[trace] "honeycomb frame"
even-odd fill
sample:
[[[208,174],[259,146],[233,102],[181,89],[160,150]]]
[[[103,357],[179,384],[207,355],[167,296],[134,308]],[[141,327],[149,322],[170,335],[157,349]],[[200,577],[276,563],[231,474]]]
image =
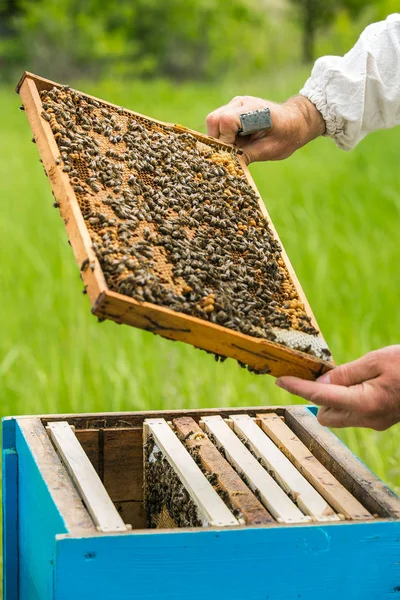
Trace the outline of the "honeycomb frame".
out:
[[[39,93],[61,85],[29,73],[25,73],[18,85],[17,90],[20,94],[47,174],[51,183],[56,202],[60,209],[74,253],[81,270],[81,276],[92,306],[92,312],[101,319],[109,319],[141,328],[170,339],[183,341],[221,357],[232,357],[255,372],[271,374],[275,376],[292,375],[313,380],[333,367],[333,363],[273,341],[238,332],[223,326],[149,302],[137,300],[109,289],[102,269],[93,247],[93,243],[81,210],[76,193],[67,174],[59,163],[60,152],[49,123],[41,117],[43,109]],[[290,281],[302,303],[313,327],[319,329],[314,316],[248,169],[239,151],[227,144],[184,127],[159,121],[129,110],[123,110],[139,120],[143,119],[178,133],[189,133],[201,143],[213,148],[234,154],[248,182],[256,193],[260,210],[282,250],[281,256]],[[115,110],[121,108],[103,100],[84,95]],[[320,334],[315,338],[326,347],[324,340]]]

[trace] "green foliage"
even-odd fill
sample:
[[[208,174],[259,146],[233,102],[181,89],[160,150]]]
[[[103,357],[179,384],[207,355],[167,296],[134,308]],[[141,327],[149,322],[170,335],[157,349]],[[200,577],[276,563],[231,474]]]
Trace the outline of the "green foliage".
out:
[[[303,58],[304,62],[311,62],[315,57],[315,43],[317,31],[321,29],[327,30],[329,26],[336,23],[338,18],[347,19],[348,23],[355,19],[359,14],[367,9],[369,5],[375,5],[378,0],[332,0],[328,2],[324,0],[290,0],[298,8],[298,15],[303,31]],[[349,26],[345,28],[349,31]]]
[[[336,55],[343,55],[351,49],[364,29],[371,23],[377,20],[375,7],[371,5],[358,14],[357,17],[351,17],[350,13],[345,8],[338,10],[332,21],[329,29],[324,29],[319,32],[316,39],[316,56],[323,56],[332,53],[333,48]]]
[[[337,54],[346,51],[356,40],[364,26],[397,10],[397,0],[278,0],[229,0],[120,0],[116,3],[96,0],[0,0],[0,79],[16,79],[22,69],[28,69],[60,81],[68,81],[77,77],[94,79],[109,78],[144,78],[167,77],[175,81],[200,79],[219,80],[232,76],[243,79],[298,62],[302,50],[303,57],[308,63],[320,53]]]
[[[228,2],[209,0],[123,0],[111,3],[100,0],[88,0],[84,3],[79,0],[20,0],[18,15],[12,20],[15,36],[0,48],[1,55],[12,65],[23,63],[24,67],[59,80],[74,78],[78,75],[93,78],[116,76],[167,76],[175,80],[220,77],[233,72],[243,75],[268,65],[268,51],[272,40],[268,33],[273,29],[268,23],[266,10],[253,0],[232,0]]]
[[[375,14],[375,20],[381,20],[385,19],[388,15],[399,12],[399,4],[398,0],[375,0],[373,3]]]

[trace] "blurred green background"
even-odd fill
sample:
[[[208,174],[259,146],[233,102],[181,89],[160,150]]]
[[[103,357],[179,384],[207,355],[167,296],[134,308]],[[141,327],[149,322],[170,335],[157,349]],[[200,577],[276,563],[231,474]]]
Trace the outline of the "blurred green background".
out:
[[[52,208],[53,199],[24,113],[18,111],[19,100],[12,89],[25,69],[151,116],[205,131],[205,115],[235,95],[252,94],[280,101],[297,92],[309,75],[313,59],[323,54],[341,54],[350,48],[366,25],[396,11],[398,1],[253,0],[139,0],[108,2],[97,0],[0,0],[0,408],[2,415],[280,404],[301,401],[276,388],[272,377],[251,375],[231,360],[219,365],[206,353],[110,322],[99,323],[91,314],[87,296],[83,296],[79,273],[58,212]],[[399,342],[400,249],[399,244],[400,206],[399,129],[374,133],[349,154],[341,152],[330,139],[319,139],[284,162],[252,165],[251,170],[338,364],[353,359],[372,349]],[[386,432],[346,429],[338,435],[381,477],[400,492],[400,447],[398,426]]]

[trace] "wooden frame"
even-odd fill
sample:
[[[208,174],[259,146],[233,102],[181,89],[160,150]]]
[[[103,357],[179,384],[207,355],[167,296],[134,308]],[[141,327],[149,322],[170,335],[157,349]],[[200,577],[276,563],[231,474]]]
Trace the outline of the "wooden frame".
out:
[[[49,123],[41,117],[42,107],[39,91],[61,86],[56,83],[26,72],[17,86],[45,168],[59,206],[78,265],[90,264],[91,268],[82,270],[81,275],[92,306],[92,312],[100,318],[108,318],[120,323],[129,324],[173,340],[179,340],[222,356],[234,358],[255,370],[276,376],[293,375],[313,380],[331,368],[332,364],[305,353],[294,350],[277,343],[243,334],[215,324],[147,302],[139,302],[129,297],[109,290],[100,265],[92,247],[92,243],[75,194],[67,175],[56,162],[59,151]],[[289,275],[314,326],[318,329],[317,323],[298,280],[260,196],[243,158],[239,154],[238,159],[249,182],[258,194],[260,208],[282,248],[282,255]],[[194,131],[144,117],[178,132],[188,131],[203,143],[235,152],[234,147]],[[143,116],[128,110],[131,115]],[[97,99],[107,105],[113,105]]]
[[[253,492],[258,494],[263,504],[279,523],[304,523],[309,522],[310,518],[306,517],[278,485],[265,469],[259,463],[232,430],[220,415],[204,416],[200,422],[204,424],[206,432],[214,438],[216,444],[223,452],[226,458],[241,475],[245,476],[245,481]]]
[[[39,599],[48,600],[106,600],[113,597],[129,600],[133,594],[142,600],[154,600],[160,597],[172,600],[176,597],[177,584],[190,587],[205,572],[209,575],[202,579],[202,594],[235,600],[245,597],[261,600],[267,594],[276,600],[283,600],[300,595],[315,600],[321,596],[321,579],[310,575],[310,559],[316,572],[333,573],[324,592],[326,600],[352,600],[362,593],[364,600],[390,597],[398,592],[400,539],[400,499],[364,465],[330,432],[317,423],[314,409],[305,407],[257,407],[240,408],[65,415],[29,416],[8,418],[3,421],[3,522],[4,600]],[[251,526],[219,527],[165,530],[146,530],[141,527],[136,508],[130,512],[137,519],[136,528],[116,534],[105,534],[97,529],[59,457],[46,431],[47,426],[64,421],[75,427],[75,433],[116,505],[140,505],[135,492],[139,482],[133,482],[128,466],[132,461],[138,470],[142,464],[135,448],[141,448],[144,419],[164,419],[168,422],[190,416],[197,424],[204,417],[215,415],[227,418],[244,413],[254,418],[273,413],[284,419],[293,432],[308,449],[376,518],[372,520],[329,523],[305,523],[290,527],[273,523]],[[268,577],[260,584],[253,572],[264,569],[268,564]],[[123,495],[124,487],[129,495]]]
[[[249,415],[231,415],[234,432],[247,443],[254,454],[275,478],[281,486],[296,502],[302,511],[319,521],[338,521],[339,519],[327,502],[297,469],[295,465],[281,452],[276,444],[263,431]],[[281,418],[275,417],[281,422]]]
[[[54,423],[49,423],[48,428],[51,438],[84,502],[98,530],[102,532],[120,532],[127,531],[130,527],[125,524],[108,495],[104,486],[69,424],[63,421]]]
[[[304,476],[335,509],[349,519],[360,520],[367,520],[373,517],[328,470],[317,459],[303,443],[283,421],[276,414],[272,413],[268,415],[257,414],[262,429],[291,462]]]
[[[146,419],[144,423],[144,437],[146,442],[151,434],[154,441],[177,475],[197,507],[204,526],[211,526],[222,527],[238,525],[238,521],[233,515],[209,482],[198,466],[167,423],[165,419]]]
[[[273,522],[273,518],[261,503],[245,484],[233,468],[217,449],[195,420],[191,417],[181,417],[173,420],[173,425],[178,436],[189,450],[196,452],[204,471],[211,476],[217,479],[218,486],[227,496],[229,503],[239,511],[242,516],[243,523],[251,525]]]

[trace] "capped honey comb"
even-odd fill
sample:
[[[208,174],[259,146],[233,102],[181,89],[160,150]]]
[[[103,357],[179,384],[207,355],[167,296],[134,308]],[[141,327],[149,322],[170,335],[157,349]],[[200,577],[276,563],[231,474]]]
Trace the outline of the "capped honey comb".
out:
[[[272,344],[268,350],[281,346],[313,357],[314,377],[328,368],[331,355],[293,273],[274,229],[268,218],[237,149],[182,127],[164,124],[65,87],[49,83],[37,87],[36,110],[40,111],[40,125],[51,137],[57,175],[61,172],[75,196],[90,239],[93,261],[89,255],[81,263],[82,276],[99,266],[108,291],[114,293],[116,298],[132,298],[137,306],[154,305]],[[213,344],[197,343],[188,336],[187,321],[180,328],[172,327],[170,332],[146,315],[148,329],[174,339],[182,339],[212,352],[220,359],[231,355],[252,371],[278,374],[264,352],[264,360],[252,360],[250,351],[241,355],[239,343],[234,352],[220,351]],[[125,322],[125,315],[133,312],[133,303],[121,314],[107,308],[107,302],[96,302],[95,313]]]

